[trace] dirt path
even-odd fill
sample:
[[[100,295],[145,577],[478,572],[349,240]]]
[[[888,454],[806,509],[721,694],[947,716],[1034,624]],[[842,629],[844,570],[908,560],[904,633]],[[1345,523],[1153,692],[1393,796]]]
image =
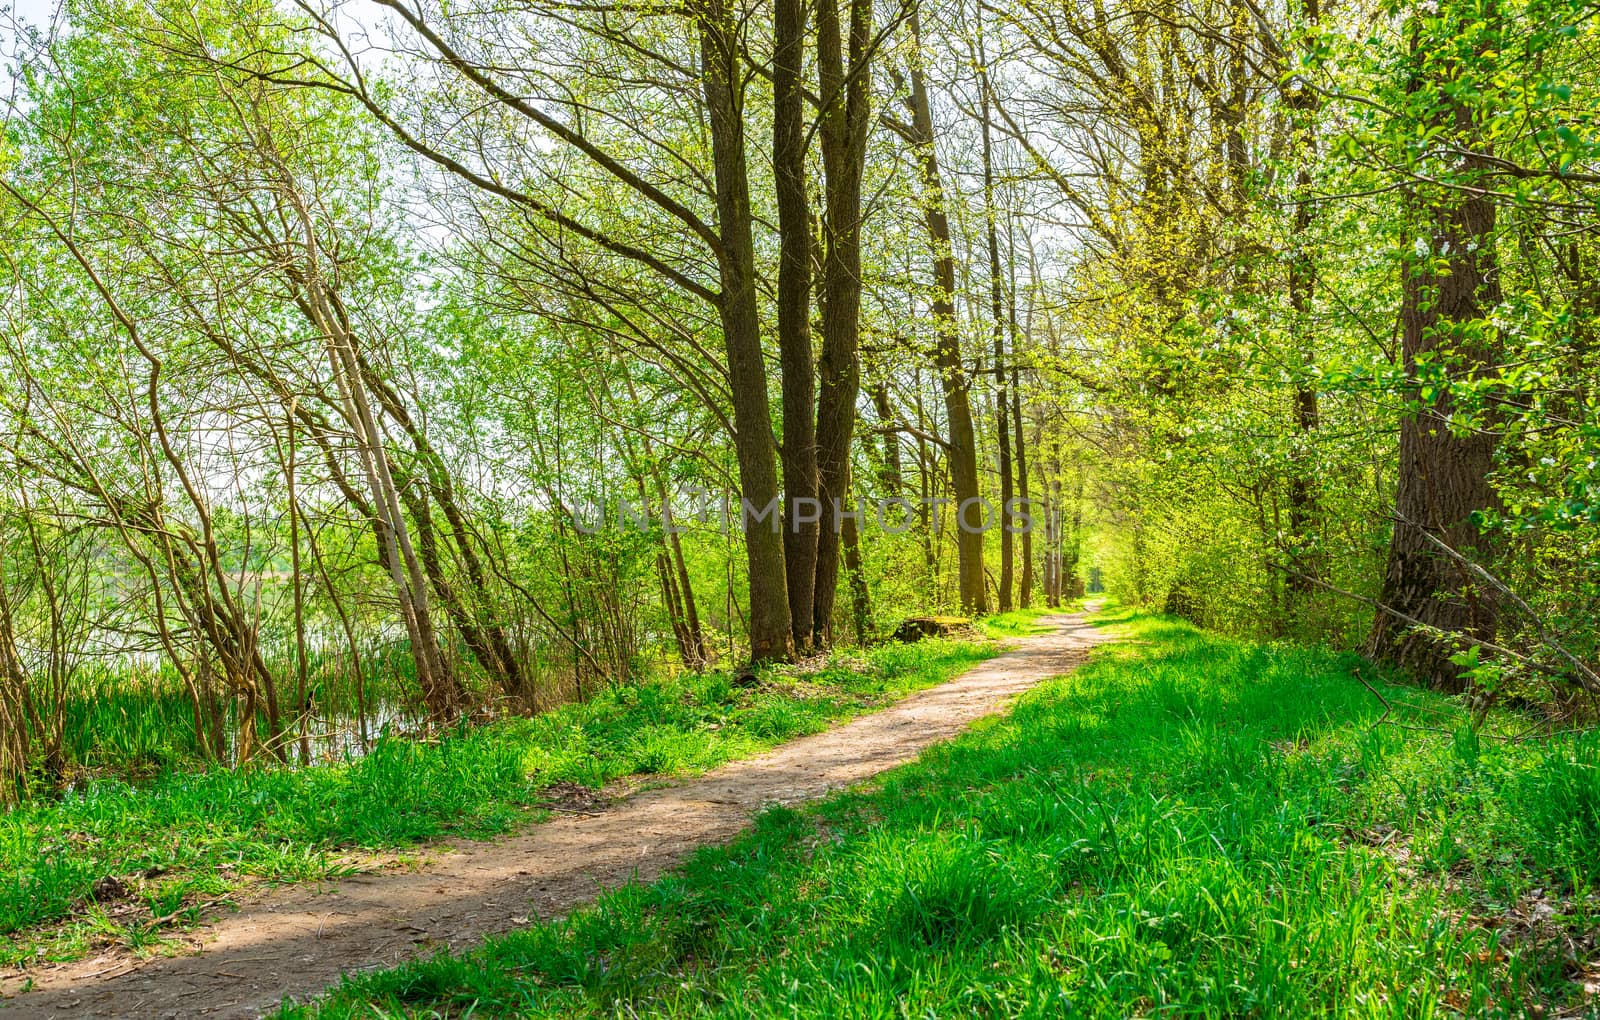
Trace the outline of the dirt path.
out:
[[[255,1017],[287,996],[305,1000],[338,981],[344,972],[392,965],[438,947],[467,948],[494,933],[562,914],[629,880],[651,881],[702,845],[728,841],[765,805],[806,802],[910,760],[934,743],[954,737],[976,719],[1000,710],[1011,697],[1082,662],[1088,648],[1106,637],[1075,615],[1047,618],[1058,630],[1019,641],[1017,647],[937,687],[911,695],[891,707],[680,784],[631,796],[598,813],[566,815],[499,842],[459,844],[418,870],[382,872],[324,884],[320,891],[303,887],[276,890],[199,932],[206,948],[196,955],[139,962],[125,952],[34,972],[34,990],[0,1004],[0,1020],[46,1017]]]

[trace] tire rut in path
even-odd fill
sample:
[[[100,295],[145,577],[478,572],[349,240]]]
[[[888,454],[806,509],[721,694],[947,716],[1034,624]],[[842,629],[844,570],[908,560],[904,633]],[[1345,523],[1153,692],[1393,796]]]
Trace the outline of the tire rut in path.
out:
[[[567,913],[617,885],[653,880],[702,845],[726,842],[748,826],[754,814],[770,804],[791,805],[812,800],[913,759],[1042,681],[1069,671],[1106,635],[1074,614],[1044,618],[1054,631],[1020,640],[1016,647],[940,685],[911,695],[885,709],[671,786],[636,794],[596,814],[562,816],[492,843],[460,843],[419,870],[380,872],[307,887],[275,889],[196,933],[207,944],[199,954],[140,962],[122,953],[34,971],[34,990],[0,1002],[0,1020],[77,1017],[255,1018],[288,996],[301,1000],[317,995],[349,972],[388,966],[443,948],[467,949],[490,935]]]

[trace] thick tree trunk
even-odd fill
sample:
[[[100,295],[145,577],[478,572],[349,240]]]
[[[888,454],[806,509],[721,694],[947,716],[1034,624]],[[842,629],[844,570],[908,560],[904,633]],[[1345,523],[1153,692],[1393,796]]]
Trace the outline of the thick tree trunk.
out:
[[[1451,433],[1454,398],[1446,391],[1402,420],[1394,524],[1380,604],[1440,631],[1490,638],[1498,615],[1492,596],[1480,590],[1469,573],[1427,541],[1429,533],[1463,555],[1481,551],[1484,543],[1471,514],[1495,506],[1496,495],[1488,480],[1495,448],[1494,435],[1476,429],[1463,437]],[[1441,212],[1433,249],[1451,251],[1446,275],[1436,278],[1423,268],[1406,272],[1402,311],[1403,353],[1407,377],[1415,379],[1419,357],[1456,340],[1453,325],[1472,321],[1500,300],[1493,248],[1494,206],[1484,198],[1469,198]],[[1443,690],[1461,690],[1460,670],[1448,660],[1451,649],[1388,612],[1379,611],[1369,640],[1373,656],[1413,673]],[[1463,350],[1457,350],[1482,364],[1488,352]]]
[[[782,516],[757,302],[752,217],[744,134],[743,83],[735,21],[724,0],[706,0],[700,14],[699,30],[704,90],[708,109],[721,246],[718,258],[721,292],[718,309],[728,361],[741,492],[751,511],[741,515],[746,544],[750,610],[748,624],[752,658],[756,661],[792,659],[794,650],[781,529]]]
[[[1434,629],[1484,639],[1492,637],[1498,619],[1496,602],[1461,565],[1439,551],[1428,536],[1465,555],[1484,552],[1485,542],[1471,515],[1495,506],[1498,500],[1489,480],[1497,441],[1489,429],[1475,428],[1460,436],[1452,428],[1457,403],[1447,388],[1402,419],[1394,525],[1380,604]],[[1464,189],[1430,188],[1413,196],[1413,209],[1427,234],[1431,257],[1409,261],[1404,271],[1401,317],[1403,361],[1408,380],[1415,382],[1422,358],[1447,349],[1454,375],[1478,373],[1495,358],[1481,320],[1502,298],[1495,248],[1496,208],[1483,193]],[[1368,642],[1373,657],[1410,672],[1442,690],[1459,691],[1466,685],[1459,668],[1449,661],[1450,646],[1380,608]],[[1439,117],[1469,151],[1483,151],[1468,110],[1454,102]],[[1485,156],[1463,156],[1463,176],[1474,180],[1493,169]],[[1425,84],[1442,92],[1448,81],[1435,80]],[[1421,58],[1414,40],[1413,59]]]
[[[819,490],[825,524],[820,536],[816,564],[814,635],[818,646],[831,645],[833,610],[837,589],[841,533],[845,523],[834,511],[836,501],[848,510],[851,448],[860,386],[859,327],[861,300],[861,196],[871,112],[869,62],[872,30],[871,0],[850,0],[849,38],[843,39],[837,0],[819,0],[817,10],[819,83],[824,101],[819,130],[826,178],[826,204],[823,231],[821,318],[823,349],[819,365],[821,382],[817,423]]]
[[[964,613],[979,614],[988,612],[983,556],[984,538],[979,492],[976,441],[968,391],[970,383],[962,364],[959,330],[954,307],[955,265],[943,186],[937,157],[929,96],[921,66],[919,17],[914,7],[908,19],[916,49],[910,64],[911,89],[908,99],[922,172],[924,220],[934,251],[934,298],[931,310],[937,332],[935,359],[947,412],[947,460],[956,514],[960,604]]]
[[[774,116],[773,159],[780,242],[777,282],[776,319],[782,381],[783,429],[782,460],[785,503],[784,552],[792,637],[799,652],[811,646],[820,524],[813,514],[796,514],[797,501],[818,498],[818,441],[813,418],[815,389],[810,313],[811,265],[811,223],[806,181],[806,137],[801,79],[804,62],[806,6],[803,0],[776,0],[773,15],[774,43],[773,76]]]

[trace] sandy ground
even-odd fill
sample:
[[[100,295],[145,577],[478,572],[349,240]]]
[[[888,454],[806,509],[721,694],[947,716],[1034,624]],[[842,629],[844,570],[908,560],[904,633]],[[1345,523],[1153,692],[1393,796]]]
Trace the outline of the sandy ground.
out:
[[[288,996],[302,1001],[325,990],[347,972],[388,966],[442,947],[466,949],[492,934],[563,914],[624,883],[656,879],[701,845],[727,842],[765,806],[810,801],[910,760],[931,745],[950,738],[1032,686],[1074,668],[1105,635],[1074,615],[1046,618],[1057,630],[1017,641],[1013,649],[947,682],[831,730],[787,743],[762,756],[728,764],[703,776],[619,800],[599,810],[569,813],[498,841],[445,846],[418,869],[381,871],[326,884],[273,889],[196,932],[202,950],[193,955],[141,960],[124,951],[5,977],[4,990],[14,992],[30,976],[34,990],[0,1002],[0,1020],[53,1017],[256,1017]]]

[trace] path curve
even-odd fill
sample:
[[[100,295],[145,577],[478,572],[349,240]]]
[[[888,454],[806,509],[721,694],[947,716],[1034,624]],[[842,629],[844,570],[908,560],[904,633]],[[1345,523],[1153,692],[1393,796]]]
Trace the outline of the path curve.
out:
[[[955,736],[977,719],[999,711],[1017,694],[1077,666],[1105,634],[1075,614],[1042,618],[1056,630],[1017,641],[1016,647],[941,685],[916,693],[882,710],[675,785],[634,795],[596,814],[562,816],[496,842],[462,844],[417,870],[380,872],[320,885],[279,889],[200,930],[205,947],[199,954],[140,962],[126,956],[103,956],[32,973],[35,990],[0,1002],[0,1020],[78,1017],[254,1018],[289,996],[303,1000],[326,990],[346,972],[389,966],[443,947],[468,949],[486,936],[565,913],[630,880],[650,882],[702,845],[726,842],[747,827],[753,815],[768,805],[807,802],[913,759],[931,745]]]

